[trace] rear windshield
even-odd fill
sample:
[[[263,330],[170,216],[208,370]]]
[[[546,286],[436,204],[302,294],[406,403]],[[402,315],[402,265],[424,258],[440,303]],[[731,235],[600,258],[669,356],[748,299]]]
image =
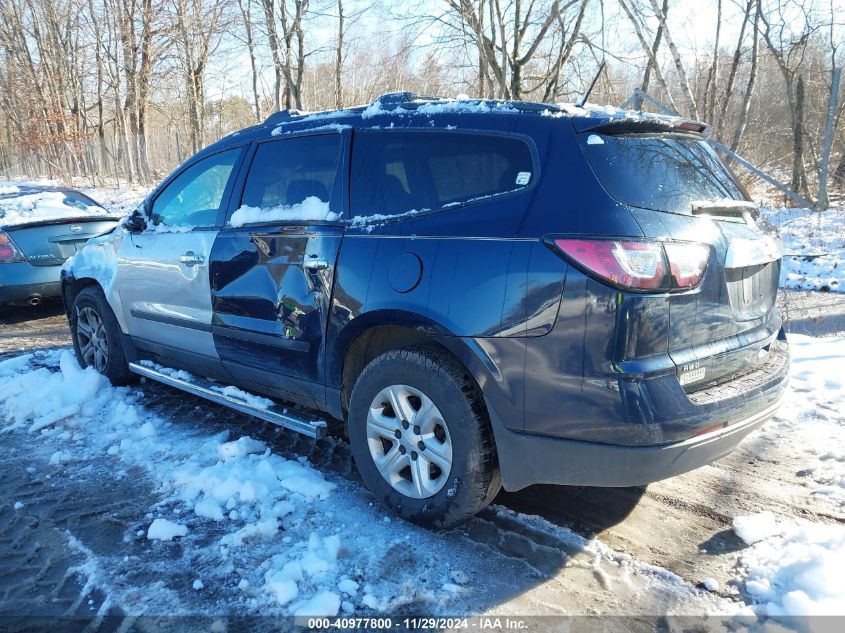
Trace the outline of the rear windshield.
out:
[[[588,160],[599,180],[610,195],[622,204],[661,211],[690,214],[692,201],[747,200],[747,195],[724,164],[705,140],[685,135],[651,134],[612,135],[585,132],[578,137]]]

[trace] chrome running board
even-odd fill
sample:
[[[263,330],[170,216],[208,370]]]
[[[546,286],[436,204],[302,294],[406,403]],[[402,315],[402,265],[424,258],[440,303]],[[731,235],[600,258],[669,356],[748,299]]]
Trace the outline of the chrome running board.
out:
[[[214,387],[220,388],[224,386],[199,377],[194,377],[189,381],[163,372],[154,367],[132,362],[128,364],[131,372],[214,402],[221,405],[258,418],[313,438],[320,438],[326,435],[327,426],[325,421],[315,416],[275,404],[268,408],[259,407],[235,396],[227,395],[215,390]]]

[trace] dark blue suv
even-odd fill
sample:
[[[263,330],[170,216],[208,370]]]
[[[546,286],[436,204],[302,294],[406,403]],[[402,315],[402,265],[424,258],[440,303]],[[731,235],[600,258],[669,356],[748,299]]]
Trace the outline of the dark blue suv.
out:
[[[328,428],[320,416],[343,422],[361,477],[382,502],[401,516],[427,525],[450,526],[480,511],[502,486],[511,491],[536,483],[614,486],[644,485],[720,459],[775,412],[785,388],[790,357],[776,304],[781,244],[704,138],[707,127],[697,122],[619,111],[515,102],[429,99],[403,93],[384,96],[369,106],[322,113],[279,112],[260,125],[230,135],[182,164],[121,227],[92,241],[64,268],[63,291],[78,358],[120,384],[138,373],[319,438]],[[241,390],[283,400],[284,406]]]

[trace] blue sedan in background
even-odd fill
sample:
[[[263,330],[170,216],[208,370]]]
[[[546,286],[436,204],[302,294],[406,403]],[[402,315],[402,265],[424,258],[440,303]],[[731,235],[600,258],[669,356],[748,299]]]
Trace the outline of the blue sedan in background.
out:
[[[46,299],[60,297],[59,280],[62,264],[86,243],[88,239],[112,229],[119,221],[97,202],[78,191],[69,188],[0,182],[0,304],[36,306]]]

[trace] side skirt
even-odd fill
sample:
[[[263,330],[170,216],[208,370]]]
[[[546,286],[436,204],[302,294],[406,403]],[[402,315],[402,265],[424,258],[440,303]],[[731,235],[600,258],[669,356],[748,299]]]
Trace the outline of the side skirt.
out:
[[[327,427],[326,421],[303,412],[293,411],[274,404],[266,409],[243,399],[221,393],[214,388],[220,386],[203,378],[195,377],[189,382],[140,363],[130,362],[129,369],[134,373],[214,402],[227,407],[313,438],[320,438],[326,435]]]

